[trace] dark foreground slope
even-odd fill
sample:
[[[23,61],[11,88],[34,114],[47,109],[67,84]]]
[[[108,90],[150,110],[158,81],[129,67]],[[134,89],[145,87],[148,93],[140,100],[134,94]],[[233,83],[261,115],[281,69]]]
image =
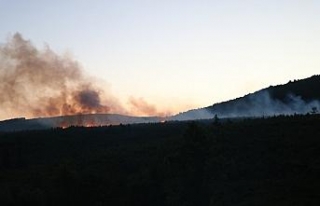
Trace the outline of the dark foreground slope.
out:
[[[217,119],[212,121],[133,125],[129,126],[114,126],[95,128],[86,128],[74,127],[63,130],[59,129],[13,133],[1,133],[0,138],[0,197],[1,205],[148,205],[319,205],[320,201],[320,115],[307,115],[306,116],[278,117],[263,119],[247,119],[220,123]]]
[[[291,81],[284,85],[272,86],[230,101],[219,103],[203,108],[188,111],[177,115],[170,119],[178,120],[201,119],[211,118],[215,115],[222,117],[235,117],[270,116],[284,114],[303,114],[310,113],[320,109],[320,75],[316,75],[309,78],[299,80]]]

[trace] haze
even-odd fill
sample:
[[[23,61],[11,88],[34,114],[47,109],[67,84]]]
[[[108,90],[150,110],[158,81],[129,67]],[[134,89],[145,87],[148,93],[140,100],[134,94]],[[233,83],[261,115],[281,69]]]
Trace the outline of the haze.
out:
[[[86,73],[104,82],[104,89],[111,93],[123,107],[135,114],[142,113],[131,108],[138,101],[146,105],[154,113],[175,113],[189,109],[206,106],[224,100],[232,99],[268,86],[306,77],[319,73],[320,59],[320,1],[283,1],[254,1],[250,0],[236,1],[174,1],[141,1],[101,1],[96,0],[88,1],[73,0],[65,1],[30,1],[0,0],[0,41],[2,45],[17,32],[41,49],[46,44],[57,54],[66,55],[78,62]],[[0,118],[8,118],[11,114],[6,114]]]

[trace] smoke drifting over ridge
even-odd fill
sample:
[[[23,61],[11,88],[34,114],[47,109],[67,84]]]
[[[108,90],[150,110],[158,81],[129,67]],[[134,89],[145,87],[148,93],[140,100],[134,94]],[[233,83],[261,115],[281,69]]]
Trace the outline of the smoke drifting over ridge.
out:
[[[20,116],[23,115],[27,117],[52,116],[69,115],[83,113],[101,113],[116,112],[121,110],[121,106],[117,104],[117,100],[111,96],[108,96],[108,104],[103,103],[102,97],[106,96],[105,92],[92,83],[83,73],[79,64],[75,61],[65,56],[60,56],[56,54],[48,47],[40,51],[32,45],[30,41],[24,40],[18,32],[5,44],[0,45],[0,89],[1,93],[0,100],[1,111],[0,115]]]
[[[130,111],[133,113],[139,114],[143,114],[149,116],[159,116],[163,117],[170,116],[171,114],[170,112],[166,112],[160,111],[153,105],[149,103],[142,98],[140,98],[130,97],[129,99]]]
[[[320,107],[320,103],[319,99],[315,99],[306,101],[302,97],[295,94],[290,93],[286,94],[285,98],[281,99],[273,98],[268,89],[265,89],[245,96],[237,99],[212,105],[208,107],[188,111],[174,116],[169,119],[174,120],[185,120],[204,119],[208,119],[212,118],[216,115],[222,118],[249,117],[260,117],[264,116],[285,115],[302,114],[311,113],[315,113],[319,112]]]
[[[83,73],[81,67],[78,62],[68,57],[54,53],[48,46],[41,50],[34,47],[30,41],[24,39],[18,32],[9,39],[7,43],[0,45],[0,104],[1,108],[0,113],[0,119],[4,117],[8,118],[23,116],[28,118],[73,115],[84,114],[113,113],[127,115],[150,116],[166,116],[168,120],[177,120],[200,119],[212,118],[216,115],[223,117],[267,116],[283,114],[291,114],[295,113],[302,114],[309,112],[315,107],[318,113],[320,106],[320,95],[317,88],[320,88],[320,76],[314,76],[308,80],[295,82],[288,84],[285,95],[274,95],[278,87],[271,89],[265,89],[238,99],[233,100],[203,108],[189,111],[170,117],[171,112],[161,111],[144,99],[130,96],[124,108],[114,96],[107,92],[108,90],[98,85],[96,80],[88,77]],[[80,125],[84,125],[81,115],[76,118]],[[88,122],[95,126],[95,121],[91,120]]]
[[[319,100],[314,99],[314,100],[307,101],[303,100],[301,96],[296,96],[298,95],[288,93],[284,100],[273,98],[269,91],[263,90],[264,91],[259,91],[253,94],[248,95],[243,98],[239,98],[238,100],[231,101],[227,103],[220,105],[215,105],[208,108],[210,112],[221,116],[222,117],[254,117],[265,116],[284,115],[301,114],[305,114],[312,111],[313,108],[319,108],[320,104]]]

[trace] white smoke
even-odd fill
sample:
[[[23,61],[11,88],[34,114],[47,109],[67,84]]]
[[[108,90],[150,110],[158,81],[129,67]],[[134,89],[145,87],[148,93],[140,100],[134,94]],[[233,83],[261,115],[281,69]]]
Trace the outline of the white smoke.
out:
[[[317,111],[320,107],[320,100],[315,100],[307,102],[300,97],[293,94],[288,94],[285,102],[281,101],[277,99],[273,99],[270,94],[267,90],[263,90],[256,93],[245,96],[245,97],[236,99],[231,101],[213,105],[212,107],[203,108],[189,111],[182,113],[172,117],[171,120],[187,120],[204,119],[208,119],[212,118],[216,115],[221,118],[248,117],[260,117],[264,116],[285,115],[300,114],[304,114]]]

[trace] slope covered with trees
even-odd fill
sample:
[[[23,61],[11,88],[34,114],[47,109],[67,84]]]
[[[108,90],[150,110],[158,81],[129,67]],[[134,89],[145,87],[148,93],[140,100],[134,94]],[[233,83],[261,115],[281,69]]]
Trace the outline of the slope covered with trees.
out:
[[[287,102],[291,100],[289,98],[288,100],[288,95],[292,95],[302,97],[300,98],[306,102],[310,102],[316,100],[320,100],[320,75],[314,75],[314,76],[302,80],[298,80],[290,81],[286,84],[284,85],[280,85],[268,88],[270,95],[273,99],[277,99],[283,102]]]
[[[320,107],[320,75],[316,75],[309,78],[291,81],[284,85],[272,86],[242,97],[216,104],[203,108],[188,111],[177,115],[170,119],[179,120],[202,119],[212,118],[215,114],[221,117],[230,117],[269,116],[285,114],[304,114],[317,111]]]
[[[58,129],[0,134],[0,202],[2,206],[13,205],[180,205],[320,205],[319,189],[320,181],[319,175],[320,169],[320,115],[297,115],[295,116],[283,116],[268,118],[231,120],[222,122],[217,118],[213,120],[193,122],[174,122],[151,124],[113,126],[93,128],[72,127],[67,129]]]

